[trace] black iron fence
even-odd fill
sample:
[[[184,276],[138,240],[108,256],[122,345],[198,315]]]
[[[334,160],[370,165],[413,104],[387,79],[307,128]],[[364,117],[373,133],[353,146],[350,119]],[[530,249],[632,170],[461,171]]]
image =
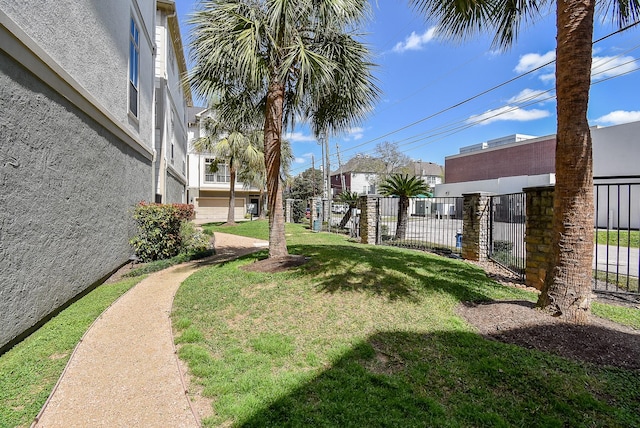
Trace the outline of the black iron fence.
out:
[[[489,197],[489,245],[488,257],[492,260],[520,276],[521,280],[524,280],[526,262],[525,229],[526,195],[522,193],[515,193]]]
[[[594,291],[624,294],[640,301],[639,279],[640,263],[640,183],[609,183],[594,185],[596,243],[593,257]],[[381,198],[375,204],[375,212],[367,214],[376,219],[376,240],[378,244],[398,246],[434,251],[449,254],[460,254],[463,238],[463,197],[431,198],[410,198],[407,205],[402,206],[400,198]],[[524,192],[490,197],[488,227],[488,257],[524,278],[526,263],[525,229],[526,198]],[[359,236],[360,210],[341,203],[325,201],[317,205],[317,212],[315,216],[307,210],[305,214],[316,231],[325,230]]]
[[[593,261],[594,279],[594,288],[595,292],[631,294],[640,300],[640,292],[638,287],[640,266],[639,250],[640,234],[640,183],[607,183],[605,184],[595,184],[594,194],[595,206],[596,238]]]
[[[428,250],[445,254],[460,253],[462,240],[463,226],[463,197],[415,198],[409,198],[408,203],[405,207],[401,206],[401,199],[394,197],[386,197],[380,199],[378,204],[379,234],[381,244]]]

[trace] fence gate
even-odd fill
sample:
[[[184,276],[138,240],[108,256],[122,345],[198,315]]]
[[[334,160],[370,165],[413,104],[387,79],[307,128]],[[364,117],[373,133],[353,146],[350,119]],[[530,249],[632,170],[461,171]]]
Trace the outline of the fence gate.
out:
[[[608,183],[606,184],[595,184],[594,193],[595,204],[596,240],[594,251],[593,264],[594,277],[593,284],[594,291],[602,293],[612,293],[624,295],[640,303],[639,275],[640,267],[639,249],[640,245],[640,183]]]
[[[489,228],[489,252],[488,257],[495,262],[515,273],[524,281],[525,272],[526,249],[524,240],[525,229],[526,198],[524,193],[515,193],[490,197]]]

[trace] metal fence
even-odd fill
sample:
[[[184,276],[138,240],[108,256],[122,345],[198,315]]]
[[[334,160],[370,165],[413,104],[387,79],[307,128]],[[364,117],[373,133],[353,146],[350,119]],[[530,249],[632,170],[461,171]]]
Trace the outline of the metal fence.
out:
[[[489,245],[488,257],[492,260],[520,276],[520,280],[524,280],[526,262],[525,229],[526,195],[522,193],[516,193],[494,196],[489,198]]]
[[[598,292],[624,294],[640,301],[639,279],[640,263],[640,183],[595,184],[594,190],[596,243],[593,256],[594,290]],[[461,254],[463,227],[463,197],[443,198],[410,198],[406,213],[404,231],[398,232],[398,218],[400,198],[382,198],[378,200],[375,213],[368,213],[377,219],[378,244],[398,246],[427,250],[448,254]],[[526,198],[524,192],[490,197],[490,208],[488,229],[489,237],[489,258],[518,274],[523,280],[526,264],[525,228]],[[360,210],[350,208],[344,204],[324,200],[313,229],[349,234],[355,237],[359,235]]]
[[[461,248],[463,228],[463,198],[459,197],[429,198],[410,198],[406,212],[404,230],[399,222],[400,198],[386,198],[379,199],[378,213],[381,244],[427,250],[446,254],[461,253]]]
[[[640,266],[639,250],[640,232],[640,183],[595,184],[594,194],[595,204],[596,239],[593,260],[594,282],[594,290],[597,292],[633,295],[640,301],[640,292],[638,287]]]

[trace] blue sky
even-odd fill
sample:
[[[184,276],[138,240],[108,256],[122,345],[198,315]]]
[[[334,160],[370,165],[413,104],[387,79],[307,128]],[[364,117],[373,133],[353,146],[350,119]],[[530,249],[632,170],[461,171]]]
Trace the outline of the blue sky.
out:
[[[400,150],[412,158],[443,164],[446,156],[457,154],[460,147],[514,134],[541,136],[555,133],[554,64],[505,84],[504,83],[555,58],[555,18],[553,10],[537,22],[522,27],[518,41],[506,52],[491,51],[491,35],[481,36],[461,42],[443,41],[435,37],[436,29],[408,7],[406,0],[372,1],[373,17],[363,30],[366,35],[364,39],[373,53],[378,83],[382,91],[381,99],[363,122],[341,135],[330,137],[330,170],[337,170],[336,144],[340,149],[340,158],[343,163],[358,153],[374,154],[376,144],[385,141],[398,143]],[[588,117],[591,125],[607,126],[640,120],[640,36],[640,25],[594,44],[593,82]],[[318,168],[321,157],[321,148],[305,126],[300,125],[288,135],[296,158],[291,170],[294,175],[310,167],[313,153]],[[176,0],[185,47],[189,44],[186,21],[197,0]],[[594,41],[616,30],[613,24],[597,22]],[[483,95],[478,95],[498,85],[503,85]]]

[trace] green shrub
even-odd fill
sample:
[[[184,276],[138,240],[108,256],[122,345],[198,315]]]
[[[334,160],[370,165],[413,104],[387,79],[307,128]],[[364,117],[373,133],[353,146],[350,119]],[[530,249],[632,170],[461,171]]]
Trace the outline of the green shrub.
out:
[[[297,200],[293,202],[292,207],[292,219],[294,223],[301,223],[306,219],[305,217],[306,209],[306,205],[305,201]]]
[[[176,210],[176,214],[180,220],[185,221],[189,221],[193,219],[195,214],[195,210],[193,204],[170,204]]]
[[[180,229],[182,223],[193,216],[193,206],[182,204],[149,204],[142,202],[135,207],[133,217],[138,227],[137,235],[131,239],[130,243],[138,257],[145,262],[169,258],[178,254],[182,248]]]
[[[208,250],[210,245],[210,237],[201,230],[197,230],[193,223],[187,221],[183,221],[180,227],[180,238],[181,244],[180,253],[199,253]]]

